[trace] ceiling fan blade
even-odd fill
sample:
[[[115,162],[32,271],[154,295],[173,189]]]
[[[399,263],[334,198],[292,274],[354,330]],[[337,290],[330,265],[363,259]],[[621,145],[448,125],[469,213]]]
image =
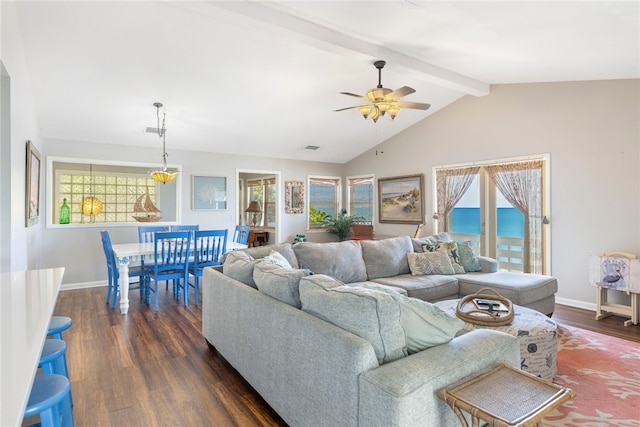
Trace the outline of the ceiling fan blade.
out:
[[[362,106],[351,106],[353,107],[348,107],[334,110],[332,111],[336,112],[352,109],[358,108]]]
[[[356,94],[348,92],[340,92],[340,94],[346,95],[358,98],[360,99],[367,100],[367,98],[361,95]]]
[[[413,88],[406,86],[404,86],[386,95],[387,98],[394,100],[396,100],[407,95],[417,92]]]
[[[408,102],[404,102],[400,101],[402,102],[397,102],[397,106],[400,108],[417,109],[424,110],[428,110],[426,109],[430,108],[430,104],[422,103]]]

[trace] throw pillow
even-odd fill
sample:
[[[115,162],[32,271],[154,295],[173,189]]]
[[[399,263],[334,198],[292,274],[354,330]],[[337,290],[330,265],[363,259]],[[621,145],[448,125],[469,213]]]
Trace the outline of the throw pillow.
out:
[[[300,279],[299,285],[300,297],[303,311],[324,320],[366,340],[372,345],[379,363],[383,364],[406,356],[406,343],[403,329],[400,320],[400,311],[399,304],[388,294],[368,289],[346,286],[337,280],[327,275],[318,274]]]
[[[279,266],[283,268],[287,268],[291,269],[292,267],[288,260],[281,254],[279,252],[272,250],[273,251],[270,251],[269,255],[262,259],[266,261]]]
[[[464,268],[466,272],[472,272],[483,271],[477,255],[473,249],[469,240],[464,242],[457,242],[458,252],[461,261]]]
[[[438,251],[446,253],[449,257],[452,266],[456,274],[462,274],[466,272],[460,258],[458,251],[457,245],[455,241],[450,241],[448,242],[440,242],[440,245],[437,250]]]
[[[464,327],[464,322],[456,317],[449,314],[437,306],[425,301],[403,295],[392,290],[380,287],[375,289],[389,294],[399,303],[401,310],[401,314],[400,321],[404,329],[408,353],[411,354],[439,345],[449,342]]]
[[[439,274],[450,275],[455,273],[448,255],[443,252],[424,252],[422,253],[408,253],[407,255],[411,274],[415,276],[418,275]]]
[[[244,251],[227,252],[223,265],[223,274],[248,285],[257,289],[257,287],[253,279],[253,270],[255,265],[261,261],[260,259],[256,260]]]
[[[258,290],[284,303],[288,304],[297,308],[301,308],[299,289],[299,281],[308,274],[303,270],[293,269],[289,267],[284,268],[263,259],[263,260],[255,265],[253,272],[253,278],[257,286]]]

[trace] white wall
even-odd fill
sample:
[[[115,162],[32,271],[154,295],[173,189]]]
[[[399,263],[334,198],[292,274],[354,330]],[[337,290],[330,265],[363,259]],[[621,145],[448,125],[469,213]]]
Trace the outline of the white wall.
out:
[[[490,95],[480,98],[467,96],[348,163],[346,175],[374,173],[377,178],[424,172],[426,199],[426,235],[432,231],[433,198],[432,166],[550,153],[551,197],[550,211],[552,274],[558,279],[559,287],[558,297],[580,302],[595,303],[595,289],[588,285],[588,256],[611,250],[622,250],[640,255],[640,80],[605,81],[502,85],[494,85]],[[376,224],[376,232],[382,234],[412,233],[416,226]]]
[[[183,172],[180,177],[182,193],[181,222],[185,224],[198,223],[202,229],[227,228],[232,232],[236,223],[236,173],[237,169],[280,171],[282,179],[278,184],[281,190],[279,213],[281,218],[280,241],[292,242],[295,235],[306,231],[306,214],[284,214],[284,181],[294,180],[305,181],[308,174],[344,176],[344,165],[239,156],[178,150],[168,146],[169,164],[181,164]],[[42,231],[42,245],[40,251],[43,267],[66,266],[63,284],[80,284],[106,280],[105,262],[98,230],[106,229],[110,231],[113,243],[137,242],[137,223],[130,226],[120,226],[84,228],[47,228]],[[50,139],[46,139],[45,148],[42,153],[44,163],[47,156],[84,158],[101,160],[152,163],[161,160],[160,151],[153,149]],[[191,176],[195,175],[227,176],[227,210],[215,211],[191,211]],[[47,206],[41,213],[43,223],[46,215],[52,215]]]
[[[7,244],[2,245],[2,268],[14,271],[39,268],[43,267],[38,254],[42,222],[29,228],[25,228],[25,180],[26,158],[26,140],[30,140],[42,151],[42,145],[34,100],[29,79],[28,66],[25,60],[23,45],[18,26],[14,2],[0,2],[1,23],[0,28],[0,58],[6,70],[7,77],[10,81],[10,120],[10,135],[5,136],[7,130],[3,128],[1,141],[2,147],[0,160],[3,171],[2,193],[0,197],[3,203],[10,201],[10,213],[3,209],[1,233],[0,239],[10,241],[10,252],[6,252]],[[7,167],[10,167],[10,174],[5,173]],[[8,95],[3,91],[3,97]]]

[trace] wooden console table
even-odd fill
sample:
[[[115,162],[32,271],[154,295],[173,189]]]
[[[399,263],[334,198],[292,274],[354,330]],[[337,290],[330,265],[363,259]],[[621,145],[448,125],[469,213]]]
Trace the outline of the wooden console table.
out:
[[[269,240],[269,232],[262,230],[250,230],[249,235],[247,241],[248,246],[251,247],[258,246],[267,245]]]
[[[456,385],[447,389],[440,390],[437,395],[448,404],[459,418],[462,426],[467,427],[468,423],[461,411],[467,411],[471,416],[473,427],[478,427],[480,418],[495,427],[520,426],[530,426],[539,425],[546,414],[576,396],[574,391],[540,379],[532,375],[504,363],[498,363],[496,366]]]

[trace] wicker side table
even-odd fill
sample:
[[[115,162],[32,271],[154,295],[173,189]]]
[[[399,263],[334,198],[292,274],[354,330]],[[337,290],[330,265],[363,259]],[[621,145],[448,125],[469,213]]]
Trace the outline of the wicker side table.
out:
[[[458,417],[464,427],[469,427],[462,411],[470,413],[473,427],[477,427],[481,419],[496,427],[541,425],[541,421],[546,414],[576,396],[574,391],[540,379],[534,376],[503,363],[499,363],[494,367],[456,385],[438,392],[438,396],[448,404]]]

